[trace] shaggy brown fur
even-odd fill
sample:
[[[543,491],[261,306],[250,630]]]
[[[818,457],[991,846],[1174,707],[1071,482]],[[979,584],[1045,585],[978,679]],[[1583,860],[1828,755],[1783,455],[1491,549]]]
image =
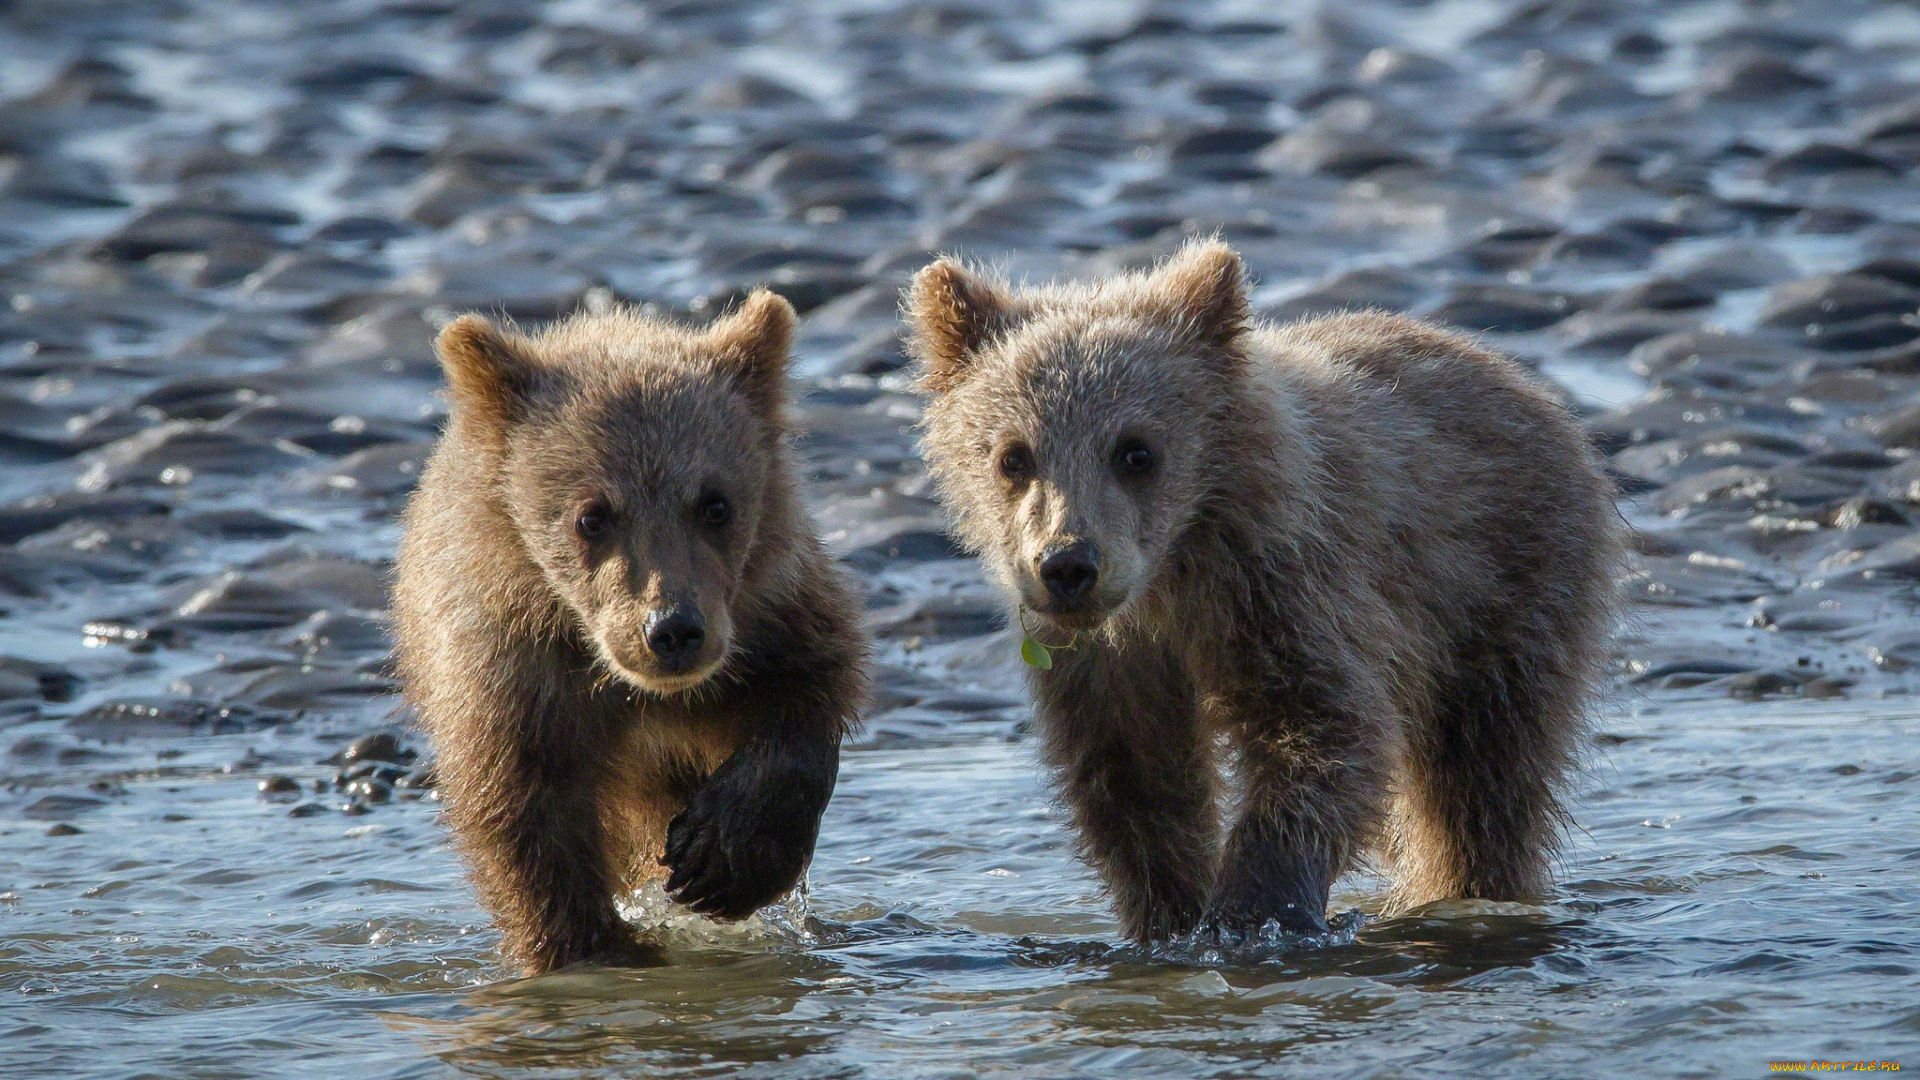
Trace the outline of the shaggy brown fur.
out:
[[[505,952],[531,973],[631,947],[631,932],[615,912],[614,897],[670,866],[669,891],[701,912],[739,918],[788,891],[804,870],[835,778],[840,740],[858,713],[865,649],[851,592],[799,507],[784,432],[784,381],[794,313],[784,300],[763,291],[706,332],[690,331],[625,312],[578,316],[531,338],[501,331],[474,315],[451,322],[438,339],[453,404],[450,425],[408,509],[394,604],[404,688],[436,743],[450,819],[481,895],[502,926]]]
[[[1052,670],[1031,673],[1045,751],[1090,859],[1112,888],[1127,934],[1143,941],[1203,927],[1231,939],[1276,920],[1290,930],[1322,929],[1330,883],[1372,844],[1393,863],[1399,908],[1445,897],[1520,899],[1540,895],[1563,814],[1556,790],[1568,772],[1612,624],[1619,545],[1612,497],[1570,415],[1515,365],[1461,338],[1405,317],[1359,313],[1277,327],[1251,324],[1241,263],[1223,244],[1191,246],[1156,273],[1021,292],[945,259],[920,272],[906,301],[930,402],[924,436],[930,467],[967,540],[1015,596],[1036,633],[1058,645]],[[1237,791],[1219,792],[1218,744],[1229,749]],[[1221,803],[1234,811],[1222,837]]]

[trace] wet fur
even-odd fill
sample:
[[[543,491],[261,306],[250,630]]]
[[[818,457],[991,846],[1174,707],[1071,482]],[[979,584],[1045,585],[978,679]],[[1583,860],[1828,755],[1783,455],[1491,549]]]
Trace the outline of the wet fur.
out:
[[[1613,621],[1620,543],[1611,494],[1569,413],[1514,364],[1455,334],[1403,317],[1367,312],[1270,327],[1250,321],[1239,259],[1221,244],[1200,244],[1153,273],[1020,292],[948,260],[922,271],[906,301],[929,403],[924,427],[928,462],[966,542],[1016,591],[1035,526],[1018,517],[990,459],[1006,429],[1057,442],[1109,424],[1159,425],[1172,455],[1158,486],[1106,504],[1141,532],[1139,582],[1126,601],[1031,679],[1044,751],[1089,859],[1109,884],[1127,935],[1144,941],[1203,927],[1232,937],[1274,920],[1295,931],[1323,928],[1329,885],[1372,846],[1392,865],[1396,910],[1451,896],[1517,901],[1541,897],[1564,816],[1559,792],[1571,769]],[[1114,532],[1099,510],[1055,509],[1049,527]],[[1233,784],[1220,791],[1217,748],[1224,749]],[[1104,491],[1084,476],[1059,483],[1079,491]]]
[[[692,331],[626,312],[578,316],[531,338],[499,330],[472,316],[450,325],[439,342],[454,405],[449,426],[408,509],[393,606],[405,692],[437,747],[447,814],[482,900],[497,917],[506,956],[530,974],[635,948],[613,900],[669,865],[678,897],[712,913],[736,918],[788,891],[804,870],[837,770],[839,742],[859,713],[865,648],[851,591],[798,505],[781,410],[791,309],[764,293],[709,331]],[[705,471],[738,483],[751,530],[718,560],[686,561],[686,575],[731,624],[727,657],[713,676],[681,693],[646,690],[612,666],[569,590],[589,590],[598,622],[614,624],[644,604],[641,574],[568,578],[564,520],[548,530],[547,519],[570,512],[559,489],[581,477],[633,492],[664,489]],[[684,525],[660,514],[644,524],[660,551],[684,545]]]

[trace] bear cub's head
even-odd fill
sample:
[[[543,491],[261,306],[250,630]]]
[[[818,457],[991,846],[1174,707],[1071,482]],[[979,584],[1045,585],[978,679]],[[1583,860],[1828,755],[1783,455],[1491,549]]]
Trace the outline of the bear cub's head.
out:
[[[502,330],[477,315],[464,316],[444,327],[436,346],[449,381],[454,431],[476,450],[460,467],[483,470],[473,494],[498,501],[528,556],[600,660],[615,676],[642,689],[669,694],[692,690],[718,671],[727,659],[740,604],[765,548],[784,527],[784,385],[795,315],[786,300],[762,290],[704,331],[679,327],[626,311],[578,315],[530,337]]]
[[[926,459],[963,536],[1028,610],[1069,631],[1097,629],[1153,588],[1181,531],[1199,512],[1219,468],[1213,435],[1247,368],[1241,341],[1251,318],[1240,258],[1221,243],[1192,244],[1156,270],[1095,283],[1013,291],[1002,281],[945,258],[921,270],[905,301],[924,388],[932,394],[924,419]]]

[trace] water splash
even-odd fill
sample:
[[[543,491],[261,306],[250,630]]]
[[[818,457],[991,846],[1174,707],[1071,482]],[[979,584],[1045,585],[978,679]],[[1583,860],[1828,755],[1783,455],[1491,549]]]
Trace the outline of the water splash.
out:
[[[1295,953],[1353,945],[1367,918],[1360,910],[1352,909],[1329,918],[1327,931],[1316,934],[1303,934],[1286,930],[1276,920],[1270,920],[1244,941],[1223,940],[1217,933],[1201,930],[1139,948],[1141,961],[1203,967],[1228,967],[1253,966],[1279,961]]]
[[[808,879],[804,876],[792,892],[745,919],[732,922],[718,921],[697,913],[669,898],[661,880],[651,880],[617,903],[617,911],[645,938],[667,945],[707,948],[746,949],[801,947],[809,948],[819,944],[819,935],[810,927]]]
[[[1199,931],[1146,945],[1045,942],[1029,937],[1020,940],[1028,952],[1028,961],[1042,967],[1072,964],[1129,964],[1216,968],[1252,967],[1299,958],[1299,954],[1353,945],[1369,917],[1356,908],[1331,916],[1327,931],[1317,934],[1301,934],[1283,929],[1277,921],[1270,920],[1246,941],[1228,942],[1211,932]]]

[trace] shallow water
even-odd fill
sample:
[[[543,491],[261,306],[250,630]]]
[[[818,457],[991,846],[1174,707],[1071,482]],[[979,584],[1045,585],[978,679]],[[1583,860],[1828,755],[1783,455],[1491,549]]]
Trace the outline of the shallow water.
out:
[[[14,0],[0,20],[0,1075],[109,1077],[310,1075],[1235,1076],[1332,1069],[1364,1075],[1589,1076],[1603,1062],[1646,1075],[1747,1075],[1775,1060],[1914,1058],[1920,676],[1920,17],[1891,0],[1368,0],[1196,4],[821,2]],[[960,250],[1032,279],[1139,267],[1210,231],[1243,251],[1268,318],[1371,306],[1411,312],[1479,333],[1563,388],[1619,482],[1636,542],[1628,613],[1552,900],[1536,909],[1456,905],[1378,919],[1382,882],[1362,872],[1336,886],[1339,933],[1220,955],[1185,945],[1123,948],[1033,763],[1017,657],[980,569],[953,549],[917,458],[895,318],[898,287],[937,250]],[[805,900],[743,928],[718,928],[641,897],[632,912],[663,945],[658,966],[509,980],[438,823],[422,745],[392,696],[385,591],[400,509],[444,415],[430,335],[461,309],[533,321],[622,301],[698,321],[766,282],[802,309],[796,408],[809,507],[866,592],[880,694],[845,762]]]
[[[668,928],[662,966],[500,981],[487,960],[493,936],[462,887],[427,802],[388,807],[354,825],[332,815],[293,821],[255,795],[253,779],[192,767],[130,769],[81,835],[52,840],[20,827],[1,835],[19,885],[3,895],[1,1071],[9,1075],[872,1075],[1091,1075],[1230,1076],[1324,1066],[1359,1075],[1586,1075],[1596,1052],[1646,1075],[1752,1075],[1779,1058],[1896,1058],[1920,1036],[1920,1007],[1910,997],[1920,936],[1916,888],[1920,714],[1909,708],[1793,704],[1646,709],[1605,726],[1607,752],[1578,801],[1582,829],[1563,859],[1561,894],[1541,907],[1456,902],[1398,919],[1368,917],[1344,941],[1230,958],[1169,947],[1154,955],[1114,944],[1113,923],[1038,782],[1029,744],[991,736],[945,746],[852,751],[824,829],[803,925],[775,917],[751,928]],[[1382,896],[1372,880],[1348,880],[1334,906],[1369,912]],[[234,755],[259,739],[212,736]]]

